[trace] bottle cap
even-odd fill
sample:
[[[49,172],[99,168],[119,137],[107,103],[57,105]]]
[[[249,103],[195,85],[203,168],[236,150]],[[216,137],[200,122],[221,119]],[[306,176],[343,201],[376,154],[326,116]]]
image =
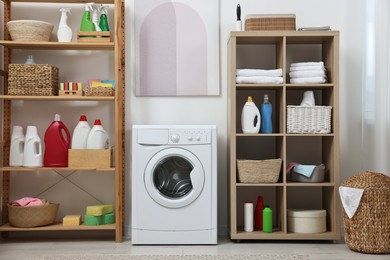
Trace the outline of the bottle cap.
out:
[[[252,204],[252,202],[250,201],[245,201],[244,204]]]
[[[94,123],[94,125],[102,125],[102,124],[100,120],[101,119],[96,119]]]
[[[80,121],[87,121],[87,119],[85,115],[81,115],[80,118],[79,122]]]
[[[252,96],[248,96],[247,102],[253,102]]]
[[[59,114],[55,114],[54,121],[61,121],[60,116]]]

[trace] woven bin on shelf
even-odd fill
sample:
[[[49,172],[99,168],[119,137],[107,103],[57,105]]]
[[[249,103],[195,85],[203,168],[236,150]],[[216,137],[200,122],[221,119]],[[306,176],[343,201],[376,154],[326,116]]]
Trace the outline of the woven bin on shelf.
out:
[[[282,159],[257,160],[242,160],[238,159],[237,161],[238,179],[240,183],[274,183],[278,181],[281,167],[282,163]]]
[[[331,114],[332,106],[296,106],[288,105],[287,108],[287,133],[320,133],[322,134],[331,132]]]
[[[296,20],[294,14],[280,14],[282,15],[274,14],[252,14],[246,16],[245,21],[245,31],[251,31],[274,30],[291,30],[295,31],[296,27]]]
[[[48,64],[9,64],[8,70],[8,94],[11,95],[41,96],[51,96],[58,95],[58,76],[59,72],[58,68]]]
[[[351,177],[344,182],[342,186],[347,187],[364,189],[364,191],[358,208],[354,216],[350,220],[344,210],[343,216],[345,236],[345,241],[349,248],[355,251],[366,253],[381,254],[390,253],[390,177],[379,173],[369,172],[367,171]]]
[[[85,94],[87,96],[114,96],[115,92],[113,88],[107,87],[92,87],[88,86],[86,89]]]
[[[32,227],[44,226],[52,224],[55,220],[58,212],[59,204],[57,203],[52,203],[39,206],[16,206],[8,205],[8,219],[11,226],[27,228]]]

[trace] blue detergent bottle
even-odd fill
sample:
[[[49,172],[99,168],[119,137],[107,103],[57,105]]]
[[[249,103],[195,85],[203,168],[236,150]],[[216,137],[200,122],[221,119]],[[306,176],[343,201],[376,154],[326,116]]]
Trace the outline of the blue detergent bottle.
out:
[[[261,122],[260,133],[272,133],[272,105],[269,101],[269,98],[267,93],[266,95],[265,93],[263,102],[260,106]]]

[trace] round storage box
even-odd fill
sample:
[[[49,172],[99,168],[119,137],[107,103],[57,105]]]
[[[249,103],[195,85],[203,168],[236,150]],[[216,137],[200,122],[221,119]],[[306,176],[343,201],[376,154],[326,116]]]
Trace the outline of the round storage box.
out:
[[[358,207],[354,216],[350,219],[343,208],[343,213],[345,241],[349,248],[357,252],[376,254],[381,254],[390,253],[390,177],[380,173],[369,172],[367,171],[348,178],[342,185],[345,187],[364,189],[364,191]]]
[[[298,210],[288,209],[288,232],[297,233],[321,233],[326,232],[326,210]]]
[[[58,212],[59,204],[57,203],[52,203],[39,206],[16,206],[8,205],[8,219],[11,226],[27,228],[32,227],[44,226],[52,224],[55,220]]]

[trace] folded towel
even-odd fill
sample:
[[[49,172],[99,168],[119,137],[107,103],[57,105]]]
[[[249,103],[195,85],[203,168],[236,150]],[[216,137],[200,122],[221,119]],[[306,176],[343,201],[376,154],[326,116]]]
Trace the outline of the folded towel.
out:
[[[283,77],[272,77],[262,76],[244,77],[239,76],[237,77],[236,78],[236,83],[239,84],[259,84],[264,83],[279,84],[283,83]]]
[[[10,203],[13,206],[41,206],[45,204],[41,199],[37,198],[27,197],[25,197],[14,201]]]
[[[320,62],[305,62],[291,63],[291,67],[304,66],[324,66],[324,64],[321,60]]]
[[[261,69],[237,69],[236,74],[238,76],[262,76],[277,77],[281,77],[282,75],[282,69],[273,69],[269,70]]]
[[[323,70],[312,70],[308,71],[298,71],[290,72],[289,74],[291,78],[301,78],[318,77],[326,77],[325,71]]]
[[[295,165],[293,169],[294,172],[305,176],[309,178],[310,178],[313,173],[314,169],[317,166],[313,165]]]
[[[326,70],[325,66],[319,65],[313,65],[311,66],[297,66],[293,67],[295,66],[290,67],[290,72],[296,71],[309,70],[322,70],[326,71]]]
[[[291,84],[298,84],[309,83],[307,84],[326,83],[327,81],[328,80],[324,77],[308,77],[306,78],[291,78],[290,81]]]

